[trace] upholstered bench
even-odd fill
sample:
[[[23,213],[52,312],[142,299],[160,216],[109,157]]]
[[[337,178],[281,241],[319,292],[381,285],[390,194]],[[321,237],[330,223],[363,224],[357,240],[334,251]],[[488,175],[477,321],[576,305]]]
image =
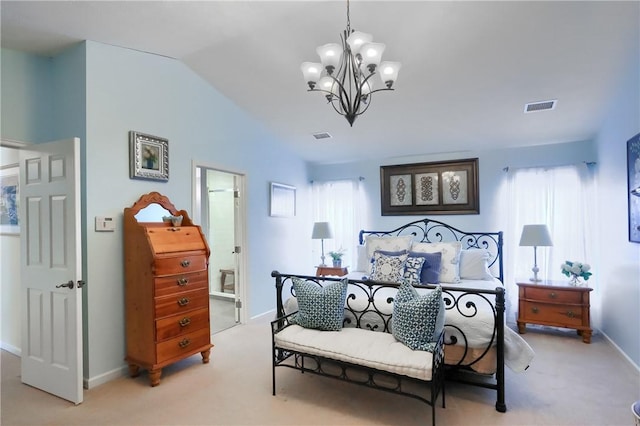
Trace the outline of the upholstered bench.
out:
[[[431,406],[433,424],[435,424],[435,405],[438,395],[442,390],[442,406],[445,407],[444,382],[444,344],[442,292],[439,288],[428,295],[418,295],[411,286],[399,286],[394,305],[394,332],[388,327],[381,329],[369,327],[357,320],[348,327],[342,327],[344,321],[351,321],[344,316],[347,280],[322,284],[318,281],[294,278],[293,285],[298,305],[298,311],[279,317],[271,323],[272,335],[272,361],[273,395],[276,394],[276,367],[287,367],[358,384],[418,399]],[[366,312],[381,315],[373,303]],[[410,382],[419,386],[408,386],[404,382]]]

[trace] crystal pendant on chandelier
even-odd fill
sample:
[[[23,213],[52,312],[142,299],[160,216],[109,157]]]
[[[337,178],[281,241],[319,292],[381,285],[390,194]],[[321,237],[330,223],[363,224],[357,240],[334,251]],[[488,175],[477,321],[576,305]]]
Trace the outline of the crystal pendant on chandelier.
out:
[[[304,62],[301,66],[303,76],[309,87],[308,91],[316,91],[324,93],[327,100],[339,114],[343,115],[352,127],[355,119],[369,108],[373,93],[385,90],[395,90],[391,87],[396,81],[401,64],[397,62],[381,62],[381,58],[385,48],[384,44],[372,42],[372,34],[351,30],[350,25],[349,1],[347,0],[347,26],[341,37],[341,44],[331,43],[316,48],[321,63]]]

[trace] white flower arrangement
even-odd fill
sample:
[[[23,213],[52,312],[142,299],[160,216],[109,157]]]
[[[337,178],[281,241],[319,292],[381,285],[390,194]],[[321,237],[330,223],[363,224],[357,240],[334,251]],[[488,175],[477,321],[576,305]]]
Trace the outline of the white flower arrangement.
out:
[[[574,279],[583,278],[586,282],[593,273],[589,272],[591,268],[589,264],[585,263],[570,261],[566,261],[561,265],[561,270],[563,274]]]

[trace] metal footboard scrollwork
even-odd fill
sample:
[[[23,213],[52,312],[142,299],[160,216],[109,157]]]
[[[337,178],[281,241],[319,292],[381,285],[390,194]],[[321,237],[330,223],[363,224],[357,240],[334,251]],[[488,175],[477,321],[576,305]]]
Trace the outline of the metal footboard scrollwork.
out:
[[[329,277],[324,278],[283,274],[273,271],[272,276],[276,278],[277,300],[277,318],[271,322],[272,340],[272,393],[276,395],[276,367],[286,367],[309,373],[332,378],[416,399],[432,407],[432,424],[435,424],[435,405],[438,397],[442,392],[442,406],[445,407],[444,377],[445,373],[444,356],[445,335],[444,330],[439,336],[432,354],[431,379],[425,380],[314,354],[279,347],[276,342],[276,335],[291,325],[290,319],[296,312],[286,313],[284,301],[295,296],[292,285],[292,278],[297,277],[321,286],[341,279]],[[343,324],[343,328],[361,328],[370,333],[391,333],[393,298],[399,285],[390,283],[376,283],[369,281],[349,280]],[[283,292],[289,296],[283,298]]]
[[[442,285],[443,299],[446,311],[444,329],[444,368],[441,373],[449,380],[495,390],[497,394],[495,407],[498,412],[506,412],[504,381],[504,289],[484,290]],[[343,328],[354,327],[377,332],[391,333],[392,329],[393,298],[399,284],[350,279],[348,283],[347,297],[345,303]],[[289,315],[298,308],[291,303],[295,296],[291,281],[294,276],[321,285],[337,281],[341,278],[303,276],[283,274],[274,271],[272,275],[276,281],[277,318],[273,324],[273,333],[287,326]],[[292,367],[306,371],[308,368],[321,375],[324,371],[322,366],[328,360],[314,359],[315,368],[300,363]],[[274,369],[280,362],[294,354],[281,352],[274,345]],[[479,374],[474,370],[482,361],[491,365],[492,371],[488,374]],[[468,328],[474,320],[486,324],[480,334],[475,327]],[[437,286],[415,286],[419,293]],[[346,371],[342,371],[337,377],[347,380],[348,376]],[[304,361],[296,358],[296,363]]]

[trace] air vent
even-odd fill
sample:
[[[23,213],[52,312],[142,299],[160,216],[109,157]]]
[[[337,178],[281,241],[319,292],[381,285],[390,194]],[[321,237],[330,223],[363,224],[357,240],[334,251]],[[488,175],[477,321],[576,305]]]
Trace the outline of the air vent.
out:
[[[527,113],[548,110],[552,110],[556,107],[557,100],[548,100],[550,101],[545,101],[530,103],[526,104],[525,107],[524,112]]]
[[[328,133],[326,132],[320,132],[322,133],[317,133],[313,134],[313,137],[317,140],[325,139],[329,139],[333,137]]]

